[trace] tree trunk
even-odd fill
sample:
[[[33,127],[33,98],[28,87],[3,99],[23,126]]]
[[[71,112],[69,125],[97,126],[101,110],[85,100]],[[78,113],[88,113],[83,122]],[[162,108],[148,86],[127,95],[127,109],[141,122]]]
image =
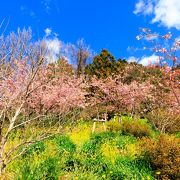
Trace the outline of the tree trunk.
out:
[[[0,178],[3,173],[6,167],[6,165],[2,160],[1,158],[0,161]]]

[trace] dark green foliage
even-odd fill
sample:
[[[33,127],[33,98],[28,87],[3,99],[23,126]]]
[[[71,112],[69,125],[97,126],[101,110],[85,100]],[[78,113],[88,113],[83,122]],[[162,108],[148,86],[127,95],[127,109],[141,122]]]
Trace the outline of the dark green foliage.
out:
[[[91,139],[83,145],[82,150],[82,152],[93,154],[97,153],[96,152],[99,148],[101,143],[109,140],[114,138],[115,137],[115,133],[111,132],[103,132],[103,133],[92,135]]]
[[[57,145],[58,149],[59,152],[62,153],[66,151],[72,154],[76,151],[76,145],[71,141],[69,137],[65,136],[59,136],[55,138],[55,141]]]
[[[152,84],[157,84],[162,77],[162,73],[159,67],[146,67],[140,64],[133,62],[134,63],[130,63],[125,67],[127,67],[124,74],[125,74],[123,80],[124,83],[129,84],[133,82],[134,81],[141,83],[146,81],[149,80],[150,80]]]
[[[127,144],[132,144],[136,143],[136,138],[134,136],[130,136],[123,135],[119,136],[118,135],[116,142],[117,147],[121,149],[124,149]]]
[[[140,158],[133,160],[129,158],[128,157],[124,158],[119,157],[116,161],[114,165],[109,167],[109,173],[107,174],[107,178],[110,179],[116,180],[133,179],[144,179],[145,176],[148,180],[148,177],[149,175],[149,179],[153,179],[152,174],[152,170],[149,163],[147,162],[142,158]]]
[[[34,144],[33,144],[30,146],[29,147],[25,153],[24,152],[23,157],[27,157],[33,155],[34,153],[38,154],[42,153],[45,149],[45,147],[44,142],[40,141],[42,142],[38,142]]]
[[[37,166],[35,167],[31,167],[29,163],[24,163],[24,166],[22,168],[22,172],[18,179],[25,180],[40,180],[38,179],[53,180],[58,179],[58,174],[57,163],[57,159],[49,157],[49,158],[44,161]]]
[[[84,161],[83,162],[83,168],[84,170],[99,174],[99,175],[102,174],[107,171],[108,168],[107,163],[103,158],[101,154],[97,153],[92,156],[88,155]]]
[[[115,57],[111,54],[110,54],[108,50],[104,49],[103,49],[100,54],[100,55],[95,56],[93,60],[93,63],[88,65],[85,70],[86,74],[90,75],[94,75],[98,77],[99,78],[106,78],[112,75],[117,74],[118,71],[122,71],[124,68],[124,66],[127,62],[124,60],[122,60],[116,61]]]
[[[48,180],[52,179],[50,180],[57,179],[58,177],[57,161],[57,159],[49,157],[49,158],[40,164],[35,171],[36,173],[37,174],[42,176],[38,179],[50,179]]]
[[[17,171],[17,179],[21,180],[34,180],[45,179],[49,180],[68,179],[72,179],[77,178],[87,179],[87,177],[102,179],[108,179],[112,180],[121,179],[123,180],[128,179],[141,179],[146,178],[153,179],[151,166],[149,162],[145,158],[138,155],[134,156],[128,155],[121,155],[121,151],[126,150],[126,145],[132,144],[136,144],[138,142],[134,136],[130,136],[120,135],[121,133],[107,132],[100,133],[91,135],[91,137],[82,147],[76,148],[76,145],[72,142],[68,136],[59,136],[55,137],[51,140],[57,148],[54,149],[55,153],[53,153],[52,157],[42,155],[41,159],[41,154],[33,153],[31,159],[24,158],[21,162],[19,171]],[[103,145],[109,144],[111,147],[111,142],[113,148],[114,144],[119,150],[113,162],[104,155],[105,150]],[[40,151],[41,144],[31,147],[31,150]],[[43,151],[47,153],[49,152]]]
[[[31,177],[30,172],[31,174],[31,169],[29,163],[24,163],[24,165],[22,169],[21,168],[21,172],[22,173],[18,174],[18,178],[16,179],[21,180],[30,180]]]

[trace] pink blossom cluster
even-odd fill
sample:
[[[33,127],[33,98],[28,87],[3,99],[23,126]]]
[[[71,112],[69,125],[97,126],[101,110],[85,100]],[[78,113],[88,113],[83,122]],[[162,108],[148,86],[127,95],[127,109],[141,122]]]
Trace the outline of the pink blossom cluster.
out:
[[[93,102],[99,103],[103,103],[107,104],[111,101],[111,107],[112,107],[117,110],[124,109],[130,112],[140,108],[141,103],[149,98],[151,98],[151,94],[150,93],[152,86],[148,83],[143,83],[133,82],[130,84],[124,84],[120,81],[120,77],[112,78],[110,77],[106,79],[98,79],[94,77],[91,83],[91,86],[96,87],[97,87],[96,95],[94,97]]]
[[[142,28],[141,30],[141,34],[136,37],[137,41],[138,40],[144,39],[148,41],[152,44],[153,48],[152,48],[156,54],[157,52],[158,54],[158,56],[164,56],[164,60],[165,59],[167,64],[171,63],[168,61],[172,61],[173,66],[175,66],[178,62],[179,59],[178,58],[176,54],[177,51],[180,47],[180,42],[179,38],[175,39],[172,38],[172,36],[171,32],[166,33],[168,34],[162,35],[161,35],[157,33],[152,32],[151,29],[147,28]],[[168,43],[168,46],[165,45]]]
[[[42,113],[48,112],[61,114],[62,113],[76,107],[84,107],[85,97],[85,93],[83,87],[82,78],[77,78],[73,76],[63,75],[64,74],[59,75],[54,73],[57,69],[51,69],[44,64],[34,69],[25,61],[21,61],[15,60],[12,64],[6,65],[6,68],[0,70],[1,75],[0,84],[0,110],[7,108],[11,111],[19,106],[17,105],[23,104],[23,111],[29,113],[31,112]],[[32,71],[36,72],[33,75]]]

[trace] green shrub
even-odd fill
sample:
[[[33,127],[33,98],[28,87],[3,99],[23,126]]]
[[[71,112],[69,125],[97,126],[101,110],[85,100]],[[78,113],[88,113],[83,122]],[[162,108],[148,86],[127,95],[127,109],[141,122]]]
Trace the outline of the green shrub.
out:
[[[142,145],[142,147],[144,150],[144,155],[147,161],[149,161],[152,165],[152,166],[156,173],[157,178],[160,179],[173,179],[171,180],[179,179],[180,177],[180,168],[179,170],[180,164],[180,139],[173,136],[164,135],[160,135],[157,141],[149,140],[151,139],[144,138]]]
[[[132,144],[136,143],[136,138],[134,136],[130,136],[122,135],[120,137],[119,135],[116,139],[116,144],[118,148],[123,149],[124,149],[127,144]]]
[[[26,157],[34,154],[35,153],[39,154],[43,152],[45,150],[45,146],[44,142],[40,141],[42,142],[38,142],[34,144],[30,145],[26,152],[23,154],[23,157]]]
[[[86,157],[83,161],[83,169],[87,171],[90,171],[96,174],[96,173],[98,174],[102,174],[107,171],[108,165],[107,167],[107,162],[103,159],[102,155],[98,153],[94,154],[96,155],[90,155],[86,156]]]
[[[67,152],[71,153],[72,155],[76,150],[76,145],[72,142],[70,138],[66,136],[57,136],[55,139],[55,143],[56,143],[58,150],[60,153]]]
[[[117,121],[119,120],[114,119],[116,120],[111,120],[107,122],[107,130],[114,132],[118,132],[121,131],[121,126],[120,122]]]
[[[31,163],[27,162],[24,162],[20,173],[18,174],[18,178],[16,179],[27,180],[32,180],[45,179],[49,179],[53,180],[58,179],[58,163],[57,159],[49,157],[50,158],[48,158],[39,164],[35,166]]]
[[[152,170],[149,163],[148,163],[143,159],[135,159],[133,160],[129,157],[120,157],[116,160],[115,164],[109,166],[109,168],[107,174],[107,179],[115,179],[119,180],[134,179],[138,179],[136,180],[143,179],[149,179],[154,180]]]
[[[104,132],[97,134],[93,134],[90,139],[90,140],[85,143],[84,144],[82,148],[82,152],[93,154],[95,154],[97,150],[99,150],[100,145],[101,143],[115,138],[115,133],[111,132]]]
[[[31,171],[30,164],[28,162],[23,164],[25,165],[23,166],[22,167],[20,173],[17,174],[17,175],[18,178],[16,179],[21,180],[19,179],[24,180],[30,180],[32,178],[31,175]]]
[[[138,137],[140,138],[144,136],[150,136],[151,134],[151,128],[149,124],[144,120],[126,120],[128,121],[123,121],[122,124],[121,130],[123,134],[130,135],[135,135],[133,136]]]
[[[119,132],[126,135],[132,135],[136,137],[150,136],[152,131],[150,126],[145,119],[140,119],[136,120],[131,117],[127,117],[123,116],[121,122],[118,121],[118,119],[112,120],[107,123],[107,129],[110,131],[115,132]]]
[[[38,166],[35,170],[35,171],[37,175],[38,177],[39,175],[38,179],[58,179],[58,162],[56,158],[52,158],[50,157],[47,159]]]

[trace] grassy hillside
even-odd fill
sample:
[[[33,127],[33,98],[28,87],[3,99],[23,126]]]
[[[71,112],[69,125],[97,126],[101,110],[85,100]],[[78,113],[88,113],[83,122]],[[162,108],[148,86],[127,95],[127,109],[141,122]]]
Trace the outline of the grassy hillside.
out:
[[[94,133],[92,135],[92,122],[79,121],[78,125],[73,128],[69,128],[72,126],[67,126],[64,130],[64,135],[58,135],[50,139],[35,144],[29,147],[28,151],[20,158],[9,165],[3,179],[20,179],[24,180],[43,179],[82,179],[86,180],[88,179],[92,180],[99,179],[97,180],[110,179],[138,179],[151,180],[156,178],[160,178],[162,172],[158,168],[153,166],[152,162],[146,157],[144,142],[150,141],[155,142],[159,137],[158,132],[155,132],[151,126],[144,120],[137,120],[136,123],[132,123],[133,119],[124,117],[123,122],[119,123],[114,119],[106,124],[107,129],[105,132],[101,123],[98,124]],[[14,137],[13,142],[18,141],[18,131]],[[128,129],[128,123],[135,124]],[[172,137],[177,140],[179,139],[172,136]],[[142,126],[138,126],[139,123]]]

